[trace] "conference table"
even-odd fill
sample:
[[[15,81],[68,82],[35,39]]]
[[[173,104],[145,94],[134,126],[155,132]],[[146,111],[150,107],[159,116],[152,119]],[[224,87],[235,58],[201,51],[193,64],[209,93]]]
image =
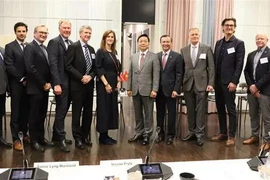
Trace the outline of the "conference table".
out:
[[[195,161],[173,162],[164,163],[172,168],[173,175],[169,180],[179,180],[179,174],[183,172],[189,172],[194,174],[196,180],[263,180],[263,179],[258,172],[250,170],[247,164],[248,159],[237,159],[233,160],[217,160]],[[107,167],[103,167],[99,165],[83,165],[78,167],[51,169],[45,169],[49,174],[49,180],[104,180],[104,176],[113,175],[121,180],[128,180],[127,169],[128,171],[129,167],[124,167],[111,169]],[[5,169],[0,169],[0,173],[4,171]]]

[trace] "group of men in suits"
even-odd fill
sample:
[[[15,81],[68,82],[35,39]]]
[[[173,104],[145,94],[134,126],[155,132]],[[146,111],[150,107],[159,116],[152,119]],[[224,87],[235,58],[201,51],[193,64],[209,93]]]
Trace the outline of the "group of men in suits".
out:
[[[72,130],[75,141],[75,145],[79,150],[92,145],[89,135],[92,116],[92,109],[95,72],[95,52],[93,48],[87,44],[91,37],[92,30],[90,26],[82,26],[79,31],[80,35],[80,40],[74,44],[68,39],[71,33],[71,23],[67,20],[59,20],[59,36],[50,40],[47,47],[43,46],[48,36],[48,28],[44,25],[39,25],[34,28],[34,40],[29,44],[24,42],[28,29],[27,25],[23,22],[19,22],[14,25],[14,30],[16,37],[14,41],[6,45],[6,54],[1,47],[0,60],[0,92],[1,110],[0,145],[5,145],[19,151],[23,149],[19,133],[22,134],[23,141],[30,144],[33,149],[42,152],[46,151],[44,147],[51,147],[57,145],[62,152],[71,152],[67,144],[72,144],[71,140],[66,139],[66,135],[64,125],[64,121],[71,102],[73,102],[72,111]],[[47,113],[49,92],[52,87],[55,96],[56,106],[55,122],[54,120],[52,142],[45,138],[44,123]],[[2,137],[2,117],[5,113],[5,106],[6,92],[10,93],[11,99],[11,120],[10,124],[13,141],[13,145],[5,141]],[[80,117],[83,108],[82,123],[80,123]]]
[[[214,54],[210,47],[199,42],[200,34],[198,28],[190,28],[189,33],[190,45],[181,49],[181,55],[171,50],[172,38],[168,35],[161,36],[160,40],[162,51],[156,55],[148,50],[150,41],[148,37],[144,34],[138,37],[137,41],[140,52],[131,56],[130,61],[131,63],[129,71],[130,76],[127,89],[129,96],[133,96],[136,124],[136,134],[128,141],[131,142],[142,140],[142,145],[149,145],[149,137],[152,133],[153,121],[153,98],[156,98],[157,116],[157,125],[160,129],[156,143],[166,140],[166,144],[172,144],[175,134],[176,106],[176,99],[183,90],[187,108],[189,133],[183,140],[186,141],[197,139],[198,146],[203,146],[205,137],[205,116],[208,92],[215,90],[215,95],[219,121],[220,132],[211,138],[211,141],[217,142],[226,140],[225,145],[229,147],[235,146],[235,138],[237,123],[235,97],[236,89],[243,68],[245,52],[244,42],[234,36],[236,25],[236,18],[225,18],[221,24],[224,33],[224,37],[216,42]],[[252,136],[243,142],[243,144],[252,144],[259,141],[260,111],[262,111],[262,115],[266,136],[270,130],[269,101],[270,70],[268,61],[269,55],[269,48],[266,46],[268,39],[266,35],[258,34],[256,37],[256,43],[260,51],[255,51],[249,54],[245,70],[245,74],[248,90],[248,101],[250,105],[250,111],[252,132]],[[168,111],[168,130],[164,132],[164,119]],[[229,125],[227,128],[226,108],[229,116]],[[268,143],[266,148],[270,148]]]

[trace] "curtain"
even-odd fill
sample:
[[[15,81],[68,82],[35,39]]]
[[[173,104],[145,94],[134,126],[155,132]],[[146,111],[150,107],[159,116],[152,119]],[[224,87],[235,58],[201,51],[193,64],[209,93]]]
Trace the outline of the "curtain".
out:
[[[209,46],[214,47],[214,37],[215,29],[214,31],[215,25],[215,4],[216,4],[214,0],[204,0],[203,3],[203,19],[202,36],[202,43],[203,43]]]
[[[185,46],[189,44],[188,33],[190,28],[193,26],[196,9],[195,10],[196,5],[196,1],[194,0],[167,0],[167,12],[166,29],[166,33],[172,37],[173,41],[173,45],[172,49],[173,49],[178,52],[180,52],[180,49]]]
[[[221,24],[223,19],[230,17],[232,17],[233,12],[234,0],[217,0],[216,2],[215,19],[215,31],[214,42],[215,42],[223,37],[222,27]]]

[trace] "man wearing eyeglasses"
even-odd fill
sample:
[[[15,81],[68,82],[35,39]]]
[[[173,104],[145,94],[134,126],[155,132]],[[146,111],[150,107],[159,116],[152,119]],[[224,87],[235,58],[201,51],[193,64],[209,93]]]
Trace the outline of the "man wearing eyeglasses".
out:
[[[236,112],[235,95],[236,89],[243,67],[244,58],[245,54],[245,49],[244,42],[234,36],[236,25],[236,18],[225,18],[222,22],[222,28],[224,35],[224,37],[216,42],[214,54],[216,80],[215,78],[215,95],[219,121],[220,130],[219,134],[215,135],[211,140],[214,141],[219,141],[226,140],[226,147],[235,146],[235,137],[237,122]],[[227,131],[226,108],[229,116],[229,128]]]
[[[49,147],[55,145],[44,138],[44,123],[46,116],[47,112],[48,100],[49,91],[51,87],[51,78],[49,64],[48,54],[46,48],[43,44],[46,40],[48,35],[48,28],[44,25],[40,25],[34,28],[34,39],[29,45],[25,47],[24,54],[26,73],[27,82],[26,87],[27,94],[29,94],[30,100],[29,126],[29,133],[31,140],[31,144],[33,149],[41,152],[45,152],[44,146]]]

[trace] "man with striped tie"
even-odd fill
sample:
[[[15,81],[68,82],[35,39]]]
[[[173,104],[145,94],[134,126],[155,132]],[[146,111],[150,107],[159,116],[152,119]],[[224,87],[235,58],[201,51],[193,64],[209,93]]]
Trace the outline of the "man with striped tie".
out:
[[[80,40],[69,46],[67,53],[67,60],[65,66],[70,78],[70,90],[72,102],[72,130],[73,136],[75,140],[75,146],[79,149],[85,149],[85,145],[90,146],[92,145],[91,140],[88,136],[91,128],[92,117],[93,95],[94,83],[94,79],[96,75],[95,64],[95,52],[94,48],[87,44],[91,37],[92,30],[90,26],[84,25],[79,29]],[[80,121],[81,111],[82,113],[82,124]]]

